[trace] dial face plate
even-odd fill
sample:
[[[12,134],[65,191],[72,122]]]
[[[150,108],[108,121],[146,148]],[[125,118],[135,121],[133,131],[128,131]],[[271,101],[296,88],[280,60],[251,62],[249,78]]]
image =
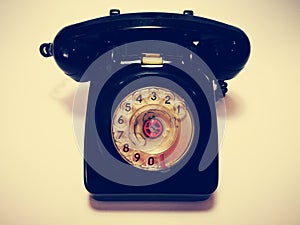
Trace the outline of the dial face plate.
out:
[[[126,96],[118,105],[113,115],[112,126],[112,138],[115,146],[119,154],[130,164],[141,169],[155,171],[167,169],[179,162],[188,150],[193,137],[194,130],[193,123],[193,119],[186,103],[179,95],[172,91],[165,88],[157,87],[144,87],[133,92]]]

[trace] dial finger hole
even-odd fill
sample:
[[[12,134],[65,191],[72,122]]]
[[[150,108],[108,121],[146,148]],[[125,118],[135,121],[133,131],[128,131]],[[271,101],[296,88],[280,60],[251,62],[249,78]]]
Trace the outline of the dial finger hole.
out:
[[[162,93],[163,98],[163,102],[162,102],[164,106],[168,108],[172,108],[172,107],[174,104],[175,97],[174,97],[173,93],[172,93],[168,91],[164,91],[163,95]]]
[[[135,151],[131,156],[131,161],[134,165],[138,166],[142,166],[140,165],[144,164],[145,161],[144,156],[140,151]]]
[[[155,155],[151,155],[147,158],[146,162],[146,166],[148,166],[149,168],[153,167],[151,168],[159,167],[159,161]]]
[[[115,116],[113,122],[114,120],[114,125],[117,127],[122,128],[128,125],[128,120],[126,116],[122,114],[119,114]]]
[[[147,89],[143,89],[134,93],[133,94],[132,96],[134,103],[136,106],[138,108],[146,104],[148,104],[149,90]]]
[[[157,104],[158,101],[159,103],[160,98],[159,94],[159,90],[157,89],[155,89],[153,88],[149,90],[149,104],[150,102],[156,104]]]
[[[122,112],[126,113],[124,114],[129,114],[133,113],[134,109],[133,111],[133,105],[132,101],[126,101],[122,103],[121,108]]]
[[[186,109],[187,111],[185,104],[183,102],[179,101],[180,102],[176,102],[174,105],[173,109],[177,118],[182,119],[180,120],[184,119],[184,118],[186,114]]]
[[[127,138],[128,138],[125,130],[121,130],[115,129],[113,132],[113,136],[114,140],[119,141],[127,140]]]

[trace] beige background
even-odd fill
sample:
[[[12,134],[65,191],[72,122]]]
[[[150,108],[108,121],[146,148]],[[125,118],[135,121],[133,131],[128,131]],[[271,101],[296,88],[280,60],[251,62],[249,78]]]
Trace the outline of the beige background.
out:
[[[0,23],[1,27],[0,44],[0,74],[1,78],[0,95],[1,106],[0,117],[0,224],[6,225],[15,224],[35,225],[72,224],[177,224],[280,225],[285,224],[300,225],[300,171],[299,94],[300,76],[299,72],[300,38],[300,4],[297,0],[291,1],[245,1],[234,0],[218,1],[207,0],[197,1],[137,0],[119,1],[70,1],[30,1],[2,0],[0,4]],[[39,55],[38,48],[41,43],[51,41],[59,30],[66,25],[109,14],[109,8],[120,8],[121,12],[152,11],[165,11],[181,13],[185,9],[193,9],[195,14],[232,24],[242,28],[250,37],[252,45],[252,53],[247,65],[237,78],[229,82],[230,92],[226,99],[228,114],[226,133],[220,156],[220,179],[219,188],[210,200],[202,203],[178,204],[155,203],[147,204],[100,204],[89,200],[89,196],[83,187],[82,159],[73,135],[71,107],[77,84],[62,73],[52,59],[44,59]]]

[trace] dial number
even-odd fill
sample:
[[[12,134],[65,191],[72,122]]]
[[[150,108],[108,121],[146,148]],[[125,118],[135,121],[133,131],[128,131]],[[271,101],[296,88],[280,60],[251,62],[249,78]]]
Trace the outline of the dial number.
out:
[[[174,108],[173,109],[179,119],[184,119],[186,115],[186,108],[184,103],[182,102],[177,102],[174,104]]]
[[[129,150],[129,145],[128,144],[124,144],[123,149],[124,152],[128,152]]]
[[[117,139],[121,139],[122,135],[123,137],[124,131],[118,131],[118,134]]]
[[[155,101],[157,99],[157,95],[156,92],[152,92],[151,98],[149,98],[153,101]]]
[[[131,104],[130,103],[126,103],[125,106],[125,110],[126,112],[130,112],[132,108],[131,109]]]
[[[148,165],[152,166],[153,164],[154,166],[155,160],[153,156],[152,156],[148,158]]]
[[[119,125],[120,124],[124,124],[124,121],[123,116],[120,116],[118,120]]]
[[[134,160],[135,162],[139,161],[141,157],[140,154],[141,153],[135,153],[134,156]]]
[[[142,103],[142,99],[143,101],[142,96],[141,94],[136,98],[136,102],[137,101],[140,103]]]
[[[171,101],[171,97],[168,95],[165,97],[166,101],[165,99],[165,104],[171,104],[170,99]]]

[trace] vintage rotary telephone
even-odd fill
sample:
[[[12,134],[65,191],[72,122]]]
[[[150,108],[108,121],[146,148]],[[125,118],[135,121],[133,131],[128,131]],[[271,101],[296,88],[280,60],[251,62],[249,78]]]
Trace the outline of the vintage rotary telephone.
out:
[[[94,198],[102,200],[199,200],[206,199],[216,189],[218,182],[218,125],[216,113],[216,102],[221,101],[227,91],[226,80],[232,79],[244,66],[250,54],[250,43],[244,32],[237,28],[220,22],[194,16],[192,11],[186,10],[183,14],[163,13],[143,13],[121,14],[119,10],[111,10],[109,16],[80,23],[66,27],[57,34],[53,42],[40,45],[40,53],[45,57],[53,56],[57,64],[68,76],[82,83],[89,82],[89,88],[85,121],[84,146],[84,173],[86,188]],[[75,107],[81,106],[75,100]]]

